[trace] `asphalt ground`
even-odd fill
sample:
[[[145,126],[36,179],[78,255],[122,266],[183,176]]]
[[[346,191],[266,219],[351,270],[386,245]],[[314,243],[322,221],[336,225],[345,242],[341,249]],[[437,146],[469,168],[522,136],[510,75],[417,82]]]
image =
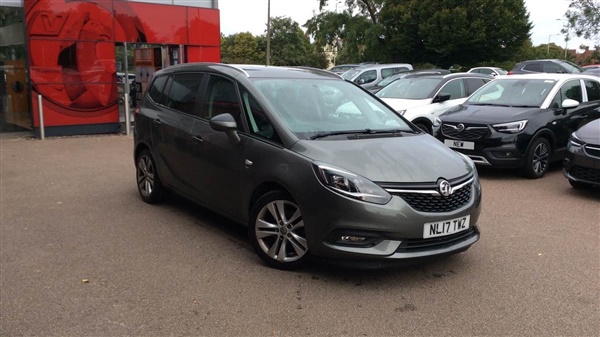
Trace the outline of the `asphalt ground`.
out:
[[[371,271],[337,268],[317,263],[299,271],[287,272],[267,268],[252,250],[244,228],[175,196],[159,207],[142,203],[136,190],[132,138],[122,135],[49,138],[45,140],[1,137],[0,143],[0,336],[476,336],[600,336],[600,192],[573,190],[556,165],[542,180],[527,180],[510,171],[480,170],[483,187],[483,210],[479,222],[483,238],[468,251],[433,263],[414,267]]]

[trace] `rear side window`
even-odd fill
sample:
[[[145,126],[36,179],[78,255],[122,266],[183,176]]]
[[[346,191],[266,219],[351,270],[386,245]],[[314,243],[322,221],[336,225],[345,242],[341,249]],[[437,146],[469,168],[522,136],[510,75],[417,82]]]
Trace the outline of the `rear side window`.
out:
[[[197,95],[200,84],[201,83],[202,75],[197,73],[183,73],[174,75],[170,86],[165,105],[173,109],[190,114],[194,114],[194,109]]]
[[[167,83],[168,76],[159,76],[161,77],[156,77],[148,91],[148,96],[156,103],[160,104],[164,104],[164,101],[161,101],[162,92],[164,88],[166,81]]]
[[[566,71],[559,65],[551,62],[547,62],[543,64],[543,71],[547,73],[566,73]]]
[[[523,69],[524,70],[535,72],[542,72],[542,65],[539,63],[531,63],[524,66]]]
[[[600,84],[597,82],[589,80],[585,80],[585,84],[586,90],[587,91],[588,101],[595,101],[600,100]]]

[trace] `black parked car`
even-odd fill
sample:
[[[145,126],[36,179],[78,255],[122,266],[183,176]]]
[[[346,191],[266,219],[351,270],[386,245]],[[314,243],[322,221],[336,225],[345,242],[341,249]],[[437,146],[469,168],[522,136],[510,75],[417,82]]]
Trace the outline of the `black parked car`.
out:
[[[534,74],[528,75],[498,77],[476,92],[464,103],[443,113],[437,122],[436,137],[450,147],[468,156],[477,164],[505,168],[520,168],[524,175],[531,178],[541,178],[546,172],[551,161],[563,159],[570,135],[581,126],[600,117],[600,79],[593,76],[560,74]]]
[[[600,118],[583,126],[571,135],[564,161],[564,165],[563,172],[573,187],[578,188],[593,186],[600,187]]]
[[[532,60],[524,61],[517,63],[511,71],[509,71],[508,75],[519,74],[544,73],[573,73],[575,74],[583,72],[583,69],[577,65],[571,62],[565,60],[555,59],[541,59],[539,60]]]

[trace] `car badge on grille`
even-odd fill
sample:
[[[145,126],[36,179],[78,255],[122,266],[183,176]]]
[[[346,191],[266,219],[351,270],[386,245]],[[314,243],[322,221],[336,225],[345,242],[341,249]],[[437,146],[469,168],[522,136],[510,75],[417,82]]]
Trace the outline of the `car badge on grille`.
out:
[[[465,127],[464,124],[460,123],[461,124],[458,124],[456,128],[458,132],[460,132],[464,131]]]
[[[452,187],[448,181],[444,179],[439,179],[437,185],[438,183],[438,190],[441,195],[445,197],[447,197],[453,193],[453,191]]]

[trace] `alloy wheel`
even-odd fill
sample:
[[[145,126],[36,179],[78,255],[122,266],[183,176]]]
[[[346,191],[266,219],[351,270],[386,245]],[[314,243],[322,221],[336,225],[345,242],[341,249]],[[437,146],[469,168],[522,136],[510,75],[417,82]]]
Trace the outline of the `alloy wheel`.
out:
[[[534,148],[532,167],[536,174],[540,174],[544,172],[547,168],[549,160],[549,156],[550,152],[547,143],[541,142]]]
[[[140,193],[145,197],[150,197],[154,191],[155,179],[155,172],[152,160],[148,155],[141,155],[138,161],[137,176],[137,180]]]
[[[308,245],[305,237],[304,224],[301,213],[298,206],[293,202],[286,200],[275,200],[268,203],[262,207],[258,214],[254,228],[257,242],[262,251],[272,259],[281,263],[287,263],[296,261],[302,258],[308,252]]]

